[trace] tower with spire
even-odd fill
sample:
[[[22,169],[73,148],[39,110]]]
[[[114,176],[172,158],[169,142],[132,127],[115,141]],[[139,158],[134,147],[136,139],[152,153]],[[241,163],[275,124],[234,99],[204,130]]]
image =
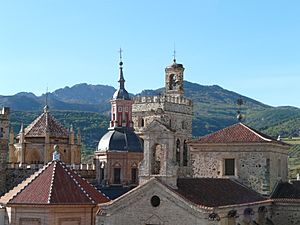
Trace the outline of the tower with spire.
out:
[[[143,146],[141,140],[134,132],[132,120],[132,107],[133,101],[125,88],[125,81],[123,71],[122,51],[120,48],[119,77],[119,81],[118,79],[119,86],[113,95],[111,101],[111,118],[108,132],[100,139],[97,150],[95,151],[96,165],[96,178],[99,185],[120,185],[124,184],[129,185],[136,185],[138,181],[138,165],[143,156]]]
[[[177,176],[182,177],[191,176],[190,157],[187,141],[192,138],[192,128],[193,106],[192,101],[184,97],[183,81],[184,69],[182,64],[177,63],[174,50],[173,63],[165,68],[165,88],[164,92],[157,96],[141,96],[134,99],[133,110],[132,109],[133,117],[134,129],[144,141],[144,158],[140,167],[140,182],[148,181],[152,177],[160,177],[164,182],[173,187],[176,187],[176,182]]]

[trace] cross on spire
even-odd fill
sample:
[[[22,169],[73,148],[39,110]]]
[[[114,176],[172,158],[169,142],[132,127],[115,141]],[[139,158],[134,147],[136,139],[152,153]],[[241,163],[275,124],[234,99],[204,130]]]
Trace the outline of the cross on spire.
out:
[[[173,57],[173,62],[176,63],[176,51],[175,42],[174,44]]]
[[[121,47],[119,50],[120,64],[121,66],[122,60],[122,53],[123,51]]]

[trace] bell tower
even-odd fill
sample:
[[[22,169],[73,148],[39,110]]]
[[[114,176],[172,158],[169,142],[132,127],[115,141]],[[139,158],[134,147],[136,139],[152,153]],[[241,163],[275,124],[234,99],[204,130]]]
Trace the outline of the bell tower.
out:
[[[170,64],[172,65],[166,67],[165,72],[165,91],[166,95],[171,95],[175,97],[178,97],[183,96],[184,92],[183,83],[183,78],[184,68],[182,64],[178,64],[176,61],[175,55],[175,51],[174,50],[174,55],[173,64]]]

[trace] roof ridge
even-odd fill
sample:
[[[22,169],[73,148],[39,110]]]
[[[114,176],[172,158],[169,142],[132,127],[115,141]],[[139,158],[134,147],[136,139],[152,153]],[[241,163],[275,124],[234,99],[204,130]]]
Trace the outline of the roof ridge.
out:
[[[50,117],[56,124],[58,126],[62,129],[68,133],[68,129],[67,129],[52,115],[49,111],[48,114],[48,121]]]
[[[97,188],[97,187],[92,184],[87,180],[83,177],[82,178],[80,174],[78,174],[74,169],[72,172],[82,179],[91,186],[98,192],[102,194],[104,196],[110,200],[112,200],[108,197],[110,196],[108,196],[100,190],[98,189]]]
[[[32,122],[25,128],[25,135],[27,135],[35,125],[35,123],[36,125],[38,121],[44,116],[45,112],[44,112],[40,115]]]
[[[54,179],[56,171],[56,167],[57,161],[54,161],[54,165],[53,167],[51,180],[49,193],[48,200],[49,205],[51,201],[53,187]]]
[[[264,137],[256,131],[246,125],[242,123],[238,123],[247,129],[251,132],[253,133],[260,138],[265,141],[271,142],[272,140],[272,139]]]
[[[92,199],[92,198],[84,189],[72,174],[72,172],[75,172],[70,170],[65,166],[65,164],[60,161],[57,163],[61,163],[60,164],[65,171],[66,172],[69,174],[70,178],[72,178],[72,179],[76,185],[80,188],[81,192],[85,194],[85,196],[95,204],[96,203],[94,199]],[[77,175],[78,177],[78,174],[74,174]]]
[[[10,198],[9,201],[6,202],[8,202],[12,201],[15,197],[30,185],[33,181],[37,179],[37,177],[51,165],[51,163],[47,163],[49,164],[44,165],[44,167],[36,172],[26,179],[25,180],[25,181],[31,178],[31,176],[33,176],[35,177],[26,184],[26,185],[13,195],[14,196]],[[23,182],[20,183],[20,184],[16,186],[16,187],[22,184]]]

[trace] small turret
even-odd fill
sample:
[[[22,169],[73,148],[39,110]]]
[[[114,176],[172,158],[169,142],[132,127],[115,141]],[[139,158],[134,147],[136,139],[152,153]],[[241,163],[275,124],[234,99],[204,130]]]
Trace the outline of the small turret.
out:
[[[81,135],[80,128],[78,128],[77,137],[77,145],[81,145]]]
[[[69,131],[69,143],[73,145],[74,143],[75,145],[75,135],[73,127],[73,125],[71,125]]]

